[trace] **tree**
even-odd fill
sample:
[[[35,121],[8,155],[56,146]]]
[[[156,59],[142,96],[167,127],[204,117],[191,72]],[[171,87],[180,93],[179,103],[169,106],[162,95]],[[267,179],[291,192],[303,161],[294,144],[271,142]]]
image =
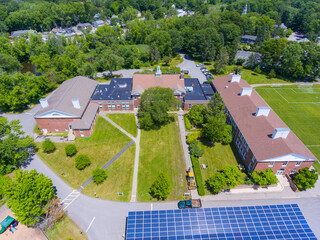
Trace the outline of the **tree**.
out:
[[[236,65],[240,65],[240,66],[244,64],[245,60],[246,59],[238,58],[236,61]],[[251,53],[250,57],[252,55]]]
[[[32,146],[33,140],[32,138],[23,136],[24,132],[21,129],[21,125],[19,125],[19,120],[15,120],[8,122],[5,117],[0,116],[0,174],[2,175],[7,174],[13,171],[15,167],[20,166],[29,156],[29,148]]]
[[[0,71],[14,72],[19,71],[23,68],[18,59],[10,55],[6,54],[1,54],[0,52]]]
[[[35,224],[40,221],[40,217],[45,214],[47,205],[51,199],[55,197],[55,194],[52,181],[51,179],[41,173],[39,173],[35,170],[27,171],[18,170],[15,174],[11,183],[6,186],[5,193],[8,199],[7,201],[8,207],[12,210],[19,221],[23,224],[31,226]]]
[[[294,182],[297,187],[302,191],[310,188],[314,188],[315,184],[318,179],[318,174],[313,170],[310,171],[309,168],[306,167],[299,170],[299,172],[295,174],[294,178]]]
[[[75,161],[75,165],[78,170],[82,170],[91,164],[90,158],[86,155],[84,154],[80,154],[76,157]]]
[[[43,152],[48,153],[54,152],[56,148],[55,144],[49,139],[51,138],[46,138],[42,144],[41,147],[43,151]]]
[[[153,183],[150,188],[150,193],[152,197],[157,199],[160,200],[164,200],[170,195],[172,186],[171,187],[170,181],[167,175],[161,172],[158,176]]]
[[[302,56],[302,51],[303,53],[302,47],[296,42],[289,42],[282,52],[281,63],[281,68],[280,66],[281,72],[285,75],[295,75],[296,70],[299,65],[302,65],[300,60]]]
[[[223,168],[222,172],[224,175],[226,179],[226,182],[229,188],[233,188],[236,187],[239,183],[242,174],[241,172],[237,166],[228,166],[228,165]]]
[[[200,132],[196,131],[198,132],[193,132],[188,134],[187,137],[187,142],[190,144],[196,141],[200,136]]]
[[[215,69],[216,72],[220,74],[225,72],[228,61],[228,53],[226,49],[227,48],[222,48],[220,52],[220,54],[217,59],[214,65]]]
[[[256,58],[255,54],[251,54],[248,59],[247,65],[246,66],[250,69],[254,69],[254,68],[256,65]]]
[[[193,155],[198,158],[199,158],[204,154],[204,150],[201,148],[200,147],[198,141],[193,141],[190,145],[190,151],[191,155]]]
[[[190,110],[188,115],[189,117],[196,126],[201,127],[205,123],[208,111],[207,107],[204,105],[193,105]]]
[[[124,61],[124,59],[115,54],[111,49],[108,49],[103,52],[103,55],[100,61],[102,63],[106,66],[109,71],[112,77],[112,72],[118,67],[123,65]]]
[[[227,184],[226,179],[223,173],[219,172],[216,172],[215,174],[208,179],[206,183],[209,190],[211,192],[214,194],[217,194],[222,191],[222,190],[227,188]]]
[[[127,23],[129,21],[134,20],[137,16],[137,10],[131,7],[127,7],[123,12],[122,15],[121,15],[125,23]]]
[[[153,32],[148,36],[147,35],[146,41],[151,47],[153,43],[154,43],[157,48],[159,52],[161,57],[167,56],[171,56],[172,50],[172,46],[171,37],[168,32],[160,30],[158,30]]]
[[[168,66],[172,59],[170,57],[166,56],[165,57],[164,55],[163,60],[165,62],[165,66],[166,64]]]
[[[221,115],[225,115],[225,105],[221,96],[220,93],[216,92],[210,100],[207,107],[208,109],[208,115],[213,116]]]
[[[252,178],[257,184],[261,186],[265,186],[273,184],[276,184],[278,181],[277,177],[274,174],[272,169],[267,169],[264,171],[260,171],[256,170],[251,174]]]
[[[93,180],[97,185],[102,183],[107,177],[107,175],[106,170],[98,168],[97,168],[95,169],[94,169],[92,174],[93,176]]]
[[[76,154],[77,153],[77,149],[75,144],[68,144],[65,146],[65,150],[66,156],[70,157]]]
[[[138,112],[139,121],[141,128],[148,130],[153,128],[157,128],[166,123],[171,119],[167,113],[168,109],[176,103],[176,101],[173,94],[173,90],[166,88],[155,87],[145,90],[141,96],[141,100],[139,114]]]

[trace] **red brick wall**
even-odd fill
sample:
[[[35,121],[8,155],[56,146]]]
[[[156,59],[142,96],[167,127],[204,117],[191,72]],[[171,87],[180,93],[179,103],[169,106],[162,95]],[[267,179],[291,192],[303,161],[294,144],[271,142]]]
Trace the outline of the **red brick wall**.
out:
[[[79,129],[77,129],[73,130],[73,132],[76,138],[77,137],[82,137],[81,134],[83,134],[83,137],[87,137],[91,136],[92,133],[94,129],[95,124],[99,114],[98,115],[99,110],[98,110],[94,120],[92,124],[91,129],[86,130],[82,130],[82,131],[81,133]]]
[[[98,106],[100,102],[102,106],[102,108],[101,110],[99,106],[100,111],[133,111],[134,109],[133,101],[116,101],[118,102],[112,101],[91,101],[92,103],[96,103]],[[129,109],[122,109],[122,104],[126,104],[125,105],[129,104]],[[108,108],[108,104],[113,104],[115,105],[115,109],[110,109]]]
[[[190,109],[193,105],[201,105],[199,104],[205,105],[203,104],[208,104],[209,101],[186,101],[185,100],[183,109],[185,110]],[[189,104],[191,104],[191,107],[189,108]]]
[[[58,132],[65,132],[66,127],[68,130],[69,128],[69,124],[73,122],[75,120],[80,120],[75,118],[69,119],[71,118],[66,119],[60,118],[53,118],[49,119],[35,118],[36,122],[40,130],[45,129],[47,129],[48,132],[56,132],[56,129],[58,129]]]
[[[269,168],[273,170],[276,175],[277,170],[284,169],[285,171],[284,175],[286,173],[290,175],[293,169],[297,169],[297,173],[300,169],[307,167],[309,168],[312,166],[313,162],[311,161],[305,161],[307,162],[302,162],[300,166],[294,166],[298,163],[296,162],[287,162],[289,163],[285,166],[283,166],[283,162],[275,162],[273,166],[274,167],[269,167],[269,162],[258,162],[256,165],[255,170],[259,170],[259,171],[268,169]]]

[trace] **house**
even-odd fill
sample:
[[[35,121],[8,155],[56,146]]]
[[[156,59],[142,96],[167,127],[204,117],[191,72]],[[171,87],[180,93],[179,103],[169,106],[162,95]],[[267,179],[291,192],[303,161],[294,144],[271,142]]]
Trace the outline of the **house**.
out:
[[[90,99],[93,92],[98,84],[98,82],[82,76],[78,76],[64,82],[47,98],[40,99],[40,103],[41,107],[34,116],[39,129],[45,133],[48,132],[72,132],[76,137],[85,136],[91,136],[98,112],[98,104],[90,103]]]
[[[29,33],[33,33],[36,31],[32,30],[19,30],[17,31],[12,31],[11,33],[11,37],[20,37],[21,35],[25,35]]]
[[[96,28],[100,27],[105,25],[105,22],[101,20],[97,20],[97,21],[92,22],[92,25]]]
[[[91,102],[99,105],[99,109],[103,111],[122,111],[124,110],[129,111],[133,111],[134,109],[133,99],[131,95],[132,85],[132,78],[113,78],[110,83],[106,84],[99,84],[94,91],[91,98]]]
[[[212,81],[216,91],[220,93],[225,104],[229,124],[231,124],[233,129],[232,133],[234,142],[239,153],[248,172],[252,172],[255,170],[264,170],[270,168],[277,174],[293,174],[301,168],[310,167],[317,159],[301,141],[288,127],[257,93],[245,80],[241,79],[241,75],[228,75],[215,79]]]
[[[311,41],[302,33],[298,32],[293,32],[288,38],[289,41],[294,41],[299,43],[302,42],[307,42]]]
[[[76,26],[78,30],[92,29],[90,28],[92,28],[92,24],[88,23],[78,23],[80,24],[76,24],[78,25]]]
[[[241,43],[251,44],[255,44],[256,40],[257,40],[257,36],[249,35],[243,35],[241,39]]]

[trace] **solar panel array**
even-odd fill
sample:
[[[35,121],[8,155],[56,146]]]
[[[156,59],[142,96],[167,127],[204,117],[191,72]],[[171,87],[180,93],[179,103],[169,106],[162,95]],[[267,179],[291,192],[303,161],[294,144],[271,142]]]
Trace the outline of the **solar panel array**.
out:
[[[200,239],[207,240],[211,239],[228,240],[234,239],[238,240],[242,239],[247,240],[256,239],[283,239],[287,240],[294,239],[296,240],[301,239],[315,240],[317,239],[309,226],[297,204],[290,204],[286,205],[247,206],[243,207],[230,207],[212,208],[164,210],[154,211],[141,211],[129,212],[127,220],[126,235],[126,240],[145,240],[149,239],[166,240],[189,239]]]

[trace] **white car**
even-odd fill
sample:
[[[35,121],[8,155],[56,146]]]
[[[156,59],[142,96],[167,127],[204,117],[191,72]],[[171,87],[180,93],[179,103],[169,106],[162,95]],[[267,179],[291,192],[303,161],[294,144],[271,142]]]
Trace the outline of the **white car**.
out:
[[[196,67],[201,67],[205,65],[202,63],[198,63],[200,64],[196,64]]]

